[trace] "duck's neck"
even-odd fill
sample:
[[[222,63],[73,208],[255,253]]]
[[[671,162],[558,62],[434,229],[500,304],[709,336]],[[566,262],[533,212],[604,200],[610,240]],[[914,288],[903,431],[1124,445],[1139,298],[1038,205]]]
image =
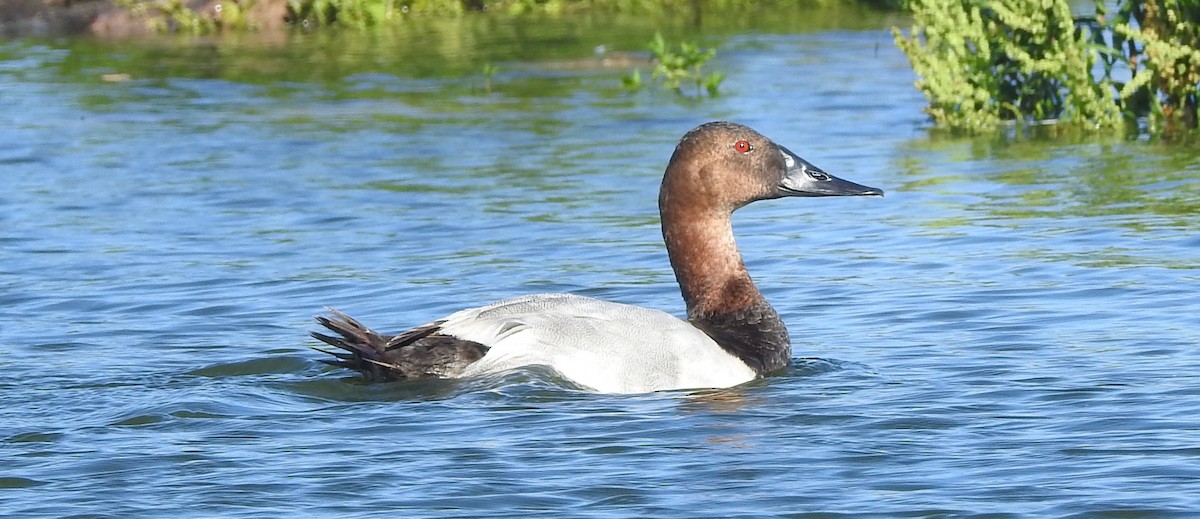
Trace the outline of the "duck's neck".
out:
[[[749,306],[764,299],[750,277],[735,243],[730,215],[719,211],[698,214],[694,210],[682,216],[668,207],[664,207],[662,217],[663,234],[670,260],[687,307],[689,317],[701,316]]]
[[[687,307],[689,321],[710,336],[723,348],[743,361],[761,375],[787,366],[792,354],[786,328],[776,312],[767,302],[750,277],[735,243],[730,212],[720,210],[702,211],[692,207],[684,208],[664,197],[660,202],[663,234],[670,260]]]

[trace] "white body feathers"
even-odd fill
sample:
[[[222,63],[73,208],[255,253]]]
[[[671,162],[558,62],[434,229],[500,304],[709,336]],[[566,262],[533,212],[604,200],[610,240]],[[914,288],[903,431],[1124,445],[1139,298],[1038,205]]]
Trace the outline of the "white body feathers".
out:
[[[446,317],[437,333],[483,344],[490,348],[483,358],[468,366],[462,377],[494,373],[529,365],[547,366],[573,382],[603,393],[637,393],[661,390],[729,387],[757,378],[754,370],[721,347],[707,335],[686,321],[661,311],[567,294],[539,294],[500,301],[486,306],[463,310]]]

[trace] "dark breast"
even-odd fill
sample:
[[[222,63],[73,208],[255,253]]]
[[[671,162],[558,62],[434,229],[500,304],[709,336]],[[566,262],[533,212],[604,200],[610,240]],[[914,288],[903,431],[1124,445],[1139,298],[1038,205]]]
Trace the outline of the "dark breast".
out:
[[[698,312],[694,315],[689,315],[689,321],[708,335],[724,349],[743,361],[760,375],[764,375],[782,369],[790,363],[791,355],[790,341],[786,327],[774,309],[764,299],[742,309],[718,312]]]

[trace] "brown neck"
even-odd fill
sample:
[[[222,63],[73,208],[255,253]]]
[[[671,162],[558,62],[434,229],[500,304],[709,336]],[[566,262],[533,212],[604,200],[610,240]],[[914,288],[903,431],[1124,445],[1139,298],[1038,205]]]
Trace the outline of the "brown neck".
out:
[[[687,306],[688,320],[714,340],[718,345],[744,362],[761,376],[788,366],[791,356],[791,345],[785,325],[751,280],[735,244],[729,211],[697,211],[692,207],[683,213],[665,197],[660,202],[663,232],[670,260]]]
[[[748,274],[734,239],[730,212],[718,209],[697,211],[694,207],[684,212],[669,200],[664,200],[661,207],[662,229],[670,260],[687,307],[689,319],[736,311],[765,301]]]

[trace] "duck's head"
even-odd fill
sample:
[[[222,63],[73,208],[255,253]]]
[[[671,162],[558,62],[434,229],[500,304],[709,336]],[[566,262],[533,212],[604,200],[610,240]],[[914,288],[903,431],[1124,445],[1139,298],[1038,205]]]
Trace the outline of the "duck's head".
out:
[[[749,127],[731,122],[709,122],[686,133],[676,148],[667,169],[660,194],[660,209],[671,203],[683,203],[695,209],[705,208],[732,211],[753,201],[793,196],[806,197],[884,195],[882,190],[841,179],[829,174]]]

